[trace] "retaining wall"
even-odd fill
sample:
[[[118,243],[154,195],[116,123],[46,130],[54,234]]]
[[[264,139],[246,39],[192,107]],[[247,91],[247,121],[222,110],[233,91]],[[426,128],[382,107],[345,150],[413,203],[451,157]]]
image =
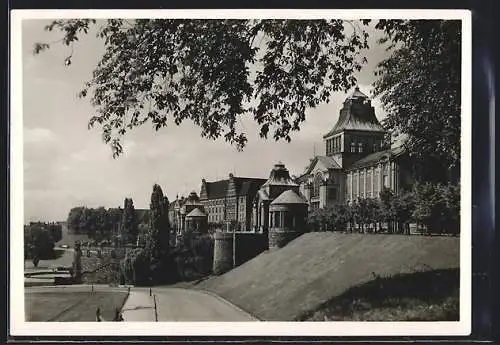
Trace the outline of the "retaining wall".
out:
[[[266,234],[246,232],[238,232],[234,234],[230,232],[216,232],[214,235],[214,255],[213,270],[214,274],[222,274],[232,269],[233,267],[233,261],[235,261],[236,267],[253,258],[262,252],[268,249],[268,242]],[[233,250],[235,250],[236,255],[233,258]],[[233,235],[236,240],[233,246]]]
[[[269,248],[281,248],[285,246],[285,245],[303,234],[303,232],[298,231],[286,230],[270,228],[269,231]]]

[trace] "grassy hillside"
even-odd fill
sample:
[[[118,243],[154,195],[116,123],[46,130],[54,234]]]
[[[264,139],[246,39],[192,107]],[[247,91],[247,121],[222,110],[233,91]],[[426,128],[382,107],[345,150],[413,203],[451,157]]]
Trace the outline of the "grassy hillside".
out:
[[[221,276],[211,278],[200,283],[197,287],[214,292],[264,320],[284,321],[302,319],[309,313],[317,310],[335,297],[339,296],[356,286],[385,277],[401,274],[459,267],[459,238],[434,236],[405,236],[401,235],[363,234],[311,233],[302,236],[281,249],[267,252]]]

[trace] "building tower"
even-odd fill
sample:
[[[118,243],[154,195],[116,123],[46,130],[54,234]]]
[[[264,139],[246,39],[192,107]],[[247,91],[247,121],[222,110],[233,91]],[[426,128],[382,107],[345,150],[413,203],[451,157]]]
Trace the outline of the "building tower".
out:
[[[323,136],[326,149],[326,156],[332,157],[335,161],[342,169],[346,169],[354,162],[374,152],[380,151],[386,132],[376,117],[374,110],[368,97],[364,94],[356,87],[353,93],[344,101],[339,118],[333,129]]]

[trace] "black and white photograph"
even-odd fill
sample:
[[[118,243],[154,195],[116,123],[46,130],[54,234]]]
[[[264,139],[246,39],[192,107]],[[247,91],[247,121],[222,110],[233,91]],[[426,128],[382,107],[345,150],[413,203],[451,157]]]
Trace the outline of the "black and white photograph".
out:
[[[11,212],[11,312],[12,328],[21,334],[82,335],[133,334],[274,335],[468,335],[471,327],[470,127],[470,13],[466,11],[424,11],[203,10],[27,11],[12,13]]]

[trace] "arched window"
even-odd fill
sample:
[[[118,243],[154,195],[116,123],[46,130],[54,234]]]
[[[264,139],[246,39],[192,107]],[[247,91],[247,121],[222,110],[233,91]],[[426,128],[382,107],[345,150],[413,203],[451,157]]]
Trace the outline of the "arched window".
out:
[[[389,171],[388,164],[384,164],[383,167],[383,186],[387,188],[390,188],[389,173]]]
[[[319,172],[318,174],[316,174],[313,181],[311,197],[318,197],[319,195],[320,187],[322,183],[322,176]]]

